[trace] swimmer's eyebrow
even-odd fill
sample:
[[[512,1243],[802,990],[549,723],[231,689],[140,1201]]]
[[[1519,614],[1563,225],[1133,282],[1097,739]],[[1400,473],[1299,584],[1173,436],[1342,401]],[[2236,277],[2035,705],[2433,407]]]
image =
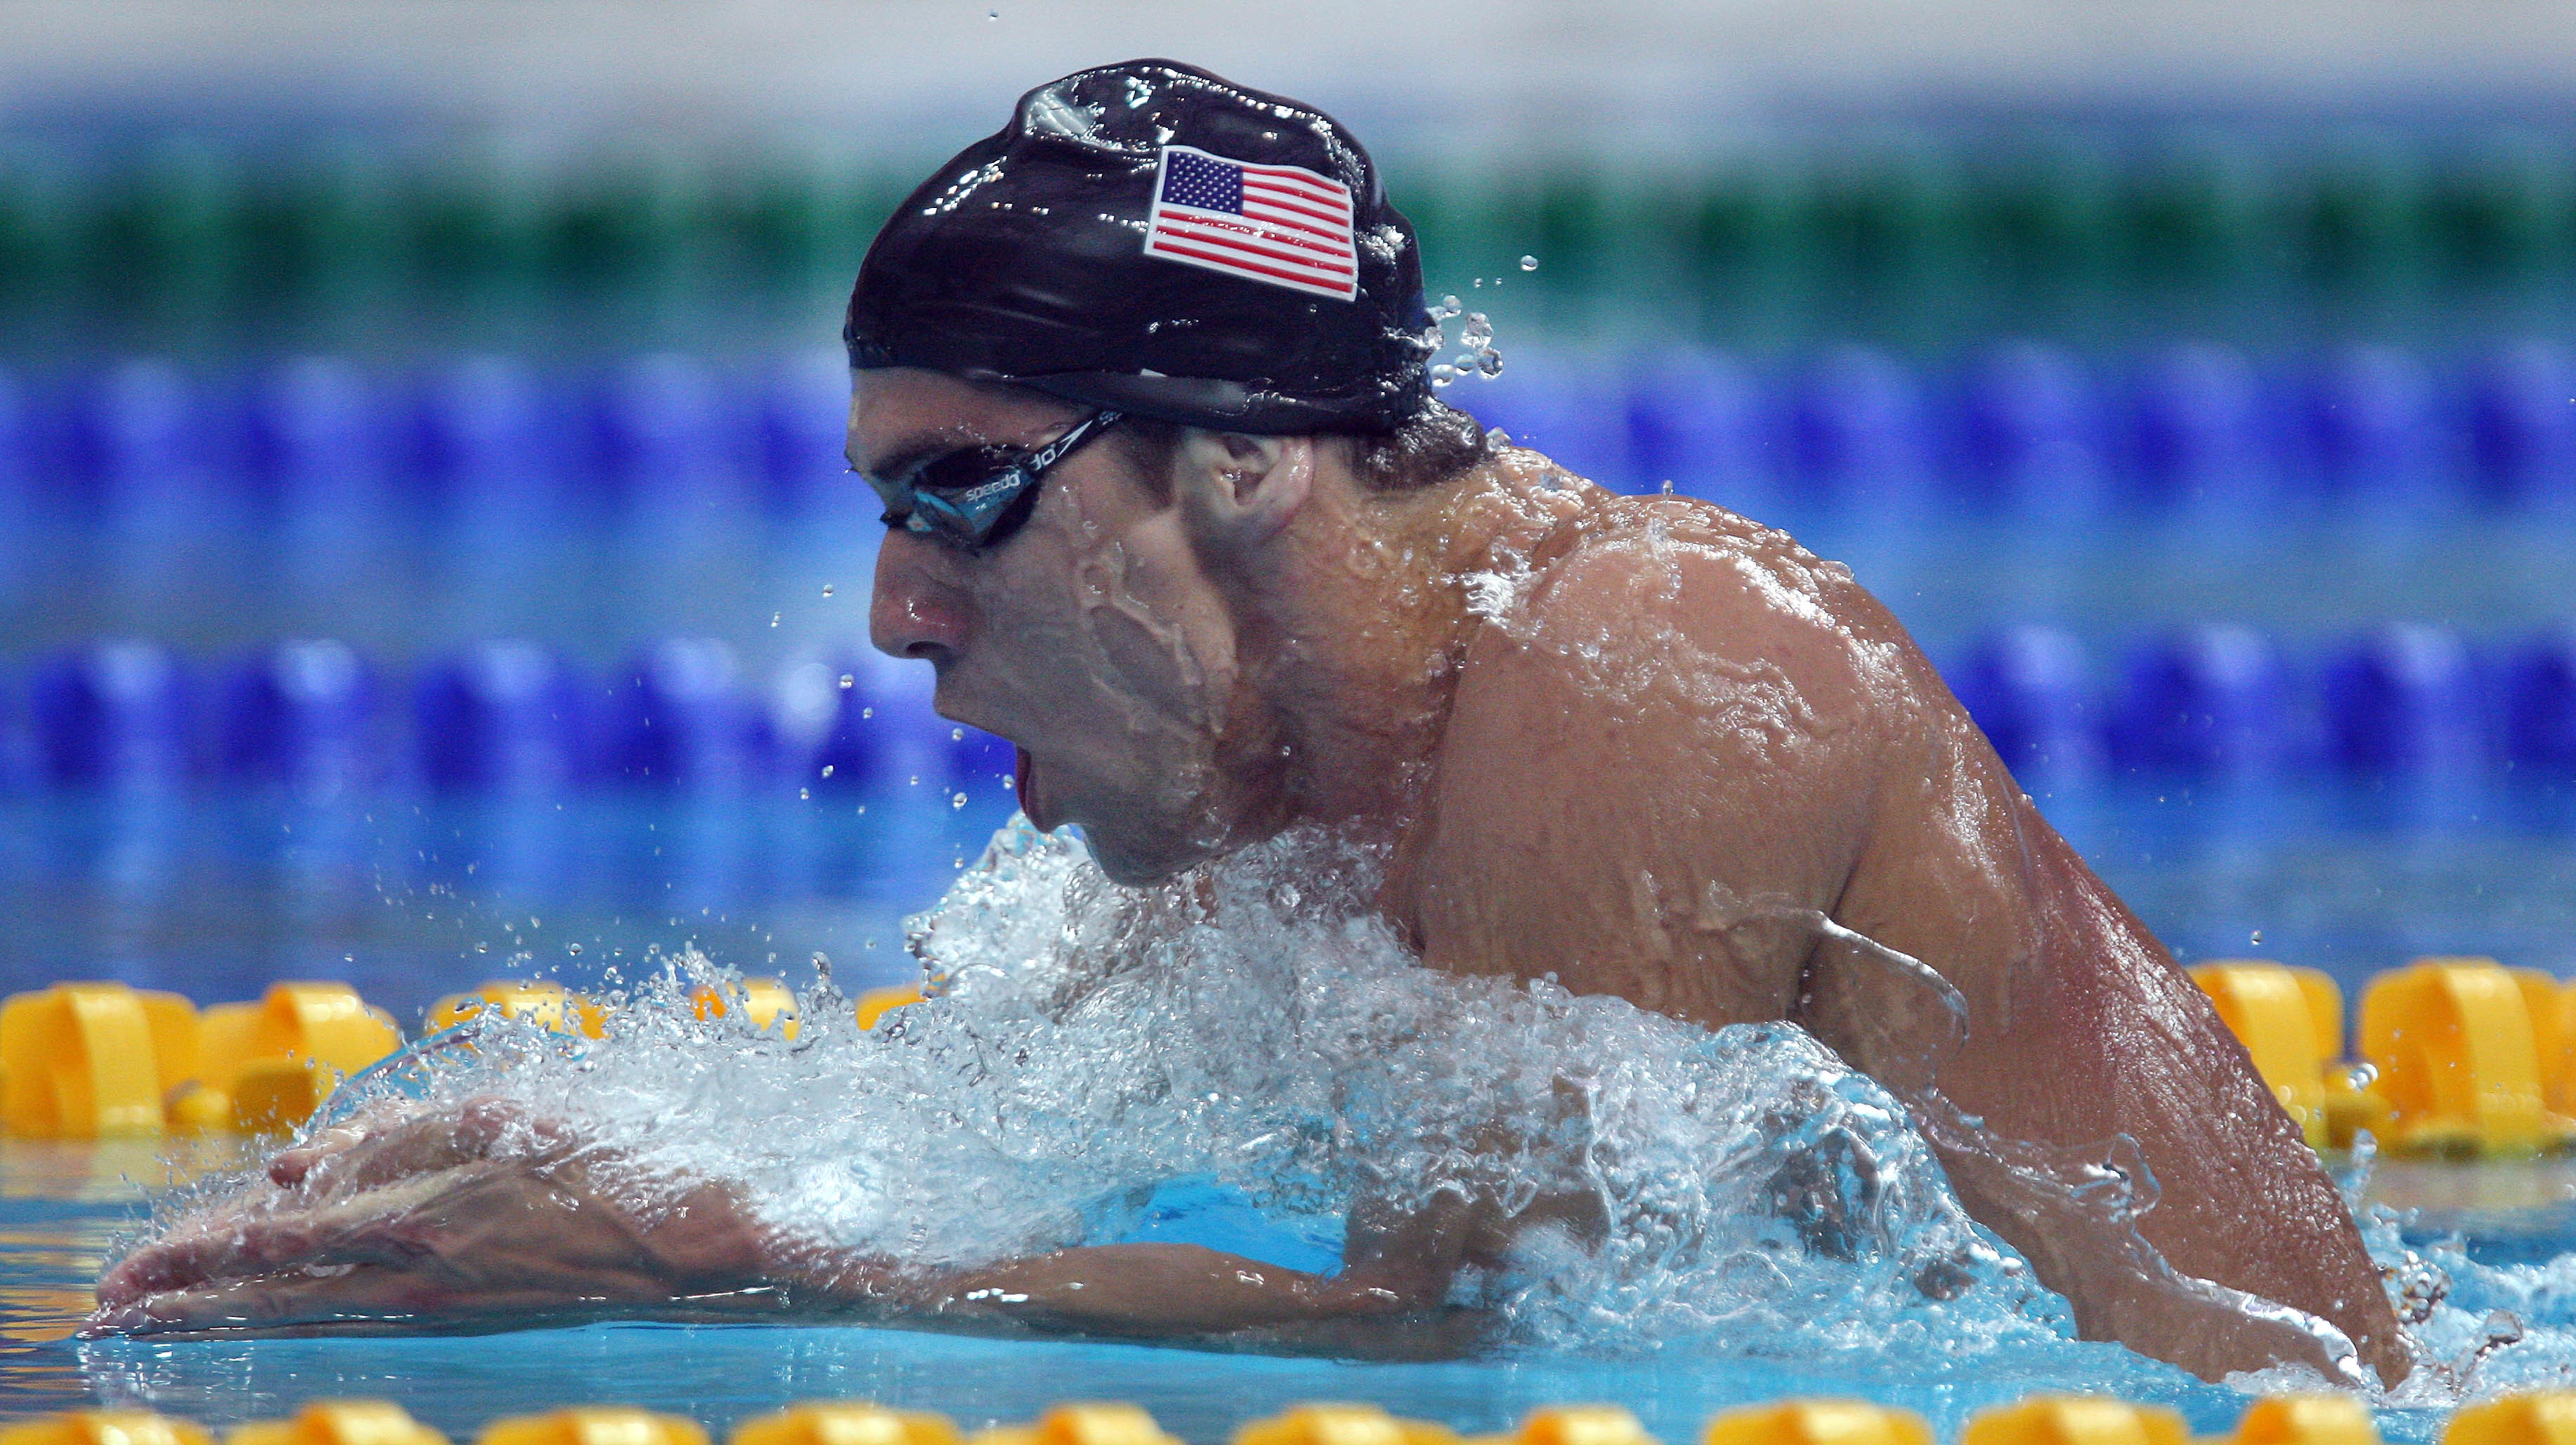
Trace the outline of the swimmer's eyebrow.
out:
[[[948,453],[982,444],[974,440],[936,432],[929,432],[907,439],[872,466],[863,463],[845,447],[845,459],[854,471],[863,476],[886,478],[900,478],[917,467]]]

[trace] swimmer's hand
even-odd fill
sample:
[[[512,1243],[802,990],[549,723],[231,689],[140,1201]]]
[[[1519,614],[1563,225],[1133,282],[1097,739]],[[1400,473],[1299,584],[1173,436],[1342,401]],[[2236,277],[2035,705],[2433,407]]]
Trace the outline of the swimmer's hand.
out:
[[[1373,1325],[1397,1326],[1402,1350],[1437,1355],[1464,1346],[1423,1322],[1440,1311],[1455,1272],[1495,1247],[1491,1210],[1453,1199],[1414,1215],[1357,1209],[1344,1270],[1320,1276],[1187,1245],[1143,1244],[1068,1249],[968,1270],[907,1268],[883,1258],[795,1243],[770,1232],[721,1184],[645,1180],[623,1158],[513,1104],[483,1100],[456,1110],[368,1114],[277,1155],[261,1179],[187,1217],[104,1272],[85,1333],[371,1333],[513,1328],[598,1317],[712,1319],[824,1311],[953,1323],[1148,1336],[1259,1334],[1275,1344],[1378,1353]]]
[[[637,1204],[616,1159],[548,1121],[495,1101],[448,1112],[366,1116],[277,1155],[261,1180],[204,1209],[112,1266],[101,1277],[87,1333],[412,1330],[505,1327],[582,1314],[721,1316],[775,1311],[792,1295],[762,1235],[726,1190],[674,1183]]]

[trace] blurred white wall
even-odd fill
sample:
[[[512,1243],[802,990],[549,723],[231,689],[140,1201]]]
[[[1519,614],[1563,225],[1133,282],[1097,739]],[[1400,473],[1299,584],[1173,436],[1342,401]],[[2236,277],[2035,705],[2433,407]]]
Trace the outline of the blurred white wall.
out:
[[[785,130],[933,153],[994,125],[1020,89],[1078,66],[1159,52],[1329,107],[1376,135],[1475,151],[1696,148],[1769,123],[1990,112],[2175,116],[2551,115],[2576,97],[2576,12],[2563,0],[1522,0],[1395,4],[1382,0],[147,0],[0,0],[0,124],[77,120],[103,111],[150,116],[311,114],[594,135],[642,122],[671,133]]]

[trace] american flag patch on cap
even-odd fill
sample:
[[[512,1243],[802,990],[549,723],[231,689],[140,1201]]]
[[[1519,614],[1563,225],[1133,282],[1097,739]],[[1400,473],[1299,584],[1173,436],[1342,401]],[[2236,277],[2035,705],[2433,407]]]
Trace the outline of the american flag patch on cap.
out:
[[[1343,185],[1303,168],[1237,162],[1185,146],[1164,146],[1144,249],[1147,254],[1294,290],[1351,301],[1358,293],[1351,192]]]

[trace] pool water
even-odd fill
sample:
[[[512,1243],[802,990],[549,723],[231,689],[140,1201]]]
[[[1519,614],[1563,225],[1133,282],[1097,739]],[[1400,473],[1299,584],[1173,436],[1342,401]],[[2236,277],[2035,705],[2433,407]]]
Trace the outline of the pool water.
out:
[[[871,1326],[610,1324],[493,1335],[355,1339],[74,1339],[91,1280],[117,1235],[142,1224],[151,1192],[177,1180],[246,1163],[241,1143],[83,1146],[12,1141],[0,1148],[0,1413],[104,1403],[148,1407],[217,1424],[281,1415],[313,1397],[389,1397],[450,1435],[469,1436],[492,1418],[579,1403],[624,1403],[688,1414],[713,1428],[803,1398],[859,1398],[947,1413],[967,1426],[1026,1418],[1065,1398],[1132,1399],[1193,1445],[1301,1400],[1361,1400],[1470,1431],[1499,1430],[1536,1405],[1600,1400],[1628,1406],[1666,1441],[1690,1441],[1712,1411],[1797,1394],[1855,1395],[1923,1412],[1946,1436],[1977,1410],[2040,1390],[2101,1390],[2181,1408],[2205,1434],[2232,1423],[2245,1398],[2112,1346],[2048,1339],[1958,1352],[1750,1351],[1630,1337],[1602,1350],[1511,1344],[1489,1358],[1360,1362],[1054,1338],[990,1338]],[[2244,951],[2333,966],[2349,990],[2415,951],[2494,951],[2510,962],[2564,966],[2576,920],[2563,828],[2532,790],[2446,793],[2312,779],[2229,802],[2131,779],[2089,782],[2043,802],[2146,917],[2191,956]],[[2470,1165],[2380,1164],[2368,1175],[2368,1200],[2408,1212],[2379,1250],[2447,1248],[2437,1261],[2461,1286],[2437,1356],[2462,1358],[2486,1308],[2513,1307],[2535,1327],[2533,1343],[2500,1353],[2470,1386],[2530,1388],[2576,1376],[2576,1278],[2562,1258],[2576,1239],[2576,1163]],[[1313,1268],[1315,1246],[1216,1193],[1137,1218],[1124,1237],[1183,1239]],[[419,995],[513,968],[575,975],[598,962],[521,948],[516,964],[446,939],[370,955],[388,997]],[[693,937],[755,969],[779,941],[664,912],[628,922],[609,887],[547,927],[625,929],[636,954]],[[386,873],[371,869],[368,911],[416,921],[433,906],[461,911],[489,934],[507,907],[478,871],[462,890],[379,895]],[[962,817],[916,839],[912,886],[932,893],[986,823]],[[2430,1439],[2459,1395],[2427,1380],[2381,1412],[2391,1440]],[[187,949],[136,955],[138,981],[191,988]],[[896,933],[838,980],[860,986],[909,967]],[[843,892],[814,916],[851,928],[890,902]],[[165,889],[165,914],[212,908],[206,883],[182,875]],[[397,819],[372,847],[397,860],[423,824]],[[235,965],[245,977],[277,966],[255,947]],[[661,811],[595,827],[672,824]],[[57,927],[57,948],[97,942]],[[317,934],[362,945],[377,934]]]
[[[277,977],[342,978],[411,1025],[432,1000],[497,975],[541,973],[580,986],[695,945],[723,965],[808,987],[819,955],[850,992],[911,976],[903,919],[946,888],[1009,811],[1009,786],[986,775],[951,799],[947,786],[805,793],[805,771],[702,792],[597,784],[513,797],[436,792],[394,768],[379,784],[319,800],[208,777],[160,793],[0,787],[0,986],[106,976],[215,1001],[252,997]],[[858,1397],[947,1413],[968,1426],[1025,1418],[1064,1398],[1133,1399],[1193,1445],[1299,1400],[1356,1398],[1472,1431],[1501,1429],[1536,1404],[1594,1400],[1624,1404],[1677,1445],[1717,1409],[1799,1393],[1853,1394],[1922,1411],[1948,1436],[1975,1410],[2041,1389],[2099,1389],[2180,1407],[2204,1433],[2232,1424],[2245,1398],[2114,1348],[2061,1342],[1950,1361],[1646,1348],[1515,1351],[1461,1362],[1354,1362],[1059,1339],[999,1339],[876,1327],[603,1325],[492,1336],[260,1341],[72,1340],[98,1261],[172,1168],[156,1150],[0,1145],[0,1413],[97,1402],[146,1406],[216,1424],[279,1415],[316,1396],[385,1396],[456,1437],[500,1416],[587,1402],[637,1404],[687,1414],[714,1428],[799,1398]],[[1989,691],[1983,713],[2049,817],[2184,961],[2251,955],[2326,968],[2354,996],[2369,975],[2423,953],[2492,954],[2512,964],[2576,974],[2576,786],[2503,753],[2461,768],[2351,765],[2320,742],[2247,771],[2158,776],[2107,745],[2128,691],[2043,670]],[[2413,535],[2389,557],[2322,527],[2278,529],[2232,552],[2185,527],[2069,532],[2055,549],[2012,523],[1921,528],[1782,516],[1877,587],[1949,664],[1995,619],[2057,622],[2097,648],[2162,623],[2227,614],[2274,628],[2295,655],[2354,622],[2393,612],[2467,626],[2496,647],[2566,610],[2554,582],[2576,529],[2464,524]],[[2404,1234],[2416,1246],[2454,1234],[2482,1298],[2508,1298],[2557,1338],[2499,1358],[2489,1375],[2525,1386],[2567,1375],[2567,1331],[2553,1264],[2576,1240],[2576,1173],[2562,1167],[2384,1167],[2372,1177],[2373,1198],[2417,1211]],[[782,583],[748,609],[737,594],[709,604],[751,656],[777,626]],[[2430,1439],[2452,1395],[2384,1410],[2391,1440]],[[2425,731],[2479,696],[2426,686]],[[1173,1220],[1165,1236],[1226,1243],[1224,1217]],[[2085,767],[2046,754],[2071,726],[2098,755]],[[392,659],[454,638],[357,637]],[[209,650],[240,639],[173,631],[156,612],[145,628]],[[2333,731],[2292,707],[2253,730]],[[815,582],[798,581],[805,614],[848,608]],[[502,623],[560,620],[552,593]],[[183,1172],[227,1163],[217,1148],[177,1160]],[[652,615],[649,628],[707,625],[706,617]],[[630,637],[566,637],[602,654]],[[814,578],[865,575],[841,556]],[[1287,1263],[1277,1236],[1246,1252]]]
[[[798,798],[793,787],[716,798],[609,792],[527,800],[376,796],[316,807],[282,797],[216,792],[159,799],[76,793],[0,795],[0,990],[96,976],[182,992],[203,1003],[252,998],[277,978],[341,979],[412,1026],[432,1001],[495,976],[536,971],[581,985],[607,964],[693,943],[740,971],[806,982],[816,953],[852,991],[911,978],[901,920],[938,896],[1011,811],[1007,780],[968,785],[950,807],[898,782],[856,794]],[[2507,963],[2576,974],[2576,785],[2521,773],[2428,780],[2306,771],[2233,786],[2128,773],[2029,781],[2044,813],[2184,962],[2252,954],[2327,969],[2352,996],[2370,975],[2423,953],[2495,955]]]
[[[864,1326],[602,1324],[504,1335],[194,1341],[72,1338],[92,1274],[112,1234],[137,1219],[142,1183],[169,1178],[169,1160],[152,1146],[10,1143],[0,1149],[0,1416],[99,1405],[149,1408],[217,1425],[285,1415],[312,1398],[389,1398],[453,1437],[467,1438],[493,1418],[583,1403],[620,1403],[689,1415],[714,1430],[796,1400],[851,1397],[946,1413],[968,1427],[1024,1419],[1068,1398],[1133,1400],[1191,1445],[1218,1445],[1240,1423],[1313,1399],[1361,1401],[1472,1431],[1502,1430],[1539,1404],[1600,1401],[1628,1406],[1664,1441],[1691,1442],[1708,1414],[1801,1393],[1859,1397],[1920,1411],[1947,1438],[1975,1411],[2041,1390],[2100,1390],[2181,1409],[2203,1436],[2231,1427],[2246,1397],[2105,1346],[2081,1348],[2092,1369],[1997,1369],[1992,1362],[1920,1374],[1675,1355],[1610,1360],[1548,1354],[1430,1362],[1354,1362],[1059,1339],[999,1339]],[[2576,1165],[2380,1165],[2369,1197],[2417,1211],[2407,1237],[2420,1242],[2458,1232],[2471,1257],[2501,1262],[2557,1253],[2576,1232]],[[2432,1439],[2446,1412],[2430,1405],[2381,1410],[2381,1429],[2393,1442]],[[224,1163],[229,1149],[217,1144],[187,1162]]]

